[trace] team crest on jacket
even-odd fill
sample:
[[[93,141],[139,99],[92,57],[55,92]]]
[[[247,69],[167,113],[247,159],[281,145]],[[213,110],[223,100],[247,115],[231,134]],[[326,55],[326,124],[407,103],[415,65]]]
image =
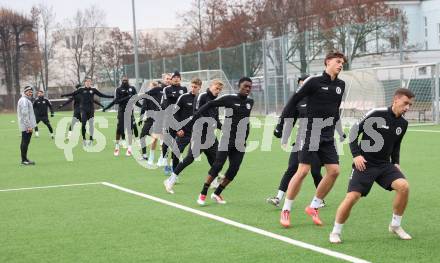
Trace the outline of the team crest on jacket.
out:
[[[132,92],[132,88],[129,88],[129,92]]]
[[[179,90],[179,94],[183,94],[183,90]]]
[[[43,101],[43,104],[45,104],[45,101]]]
[[[396,135],[400,135],[402,132],[402,128],[400,127],[399,126],[396,130]]]
[[[251,105],[248,103],[247,102],[246,107],[249,111],[251,109]]]
[[[92,90],[88,91],[92,94],[93,94],[93,91]]]
[[[336,87],[336,92],[337,94],[341,94],[342,90],[340,87]]]

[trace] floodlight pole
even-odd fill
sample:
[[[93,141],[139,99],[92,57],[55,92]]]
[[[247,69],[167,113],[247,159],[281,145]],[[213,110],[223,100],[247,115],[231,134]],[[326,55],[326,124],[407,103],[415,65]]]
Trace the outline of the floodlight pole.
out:
[[[132,0],[132,5],[133,23],[133,28],[134,46],[134,58],[135,70],[135,74],[136,82],[135,86],[139,91],[139,68],[138,53],[138,49],[137,32],[136,27],[135,8],[135,0]]]

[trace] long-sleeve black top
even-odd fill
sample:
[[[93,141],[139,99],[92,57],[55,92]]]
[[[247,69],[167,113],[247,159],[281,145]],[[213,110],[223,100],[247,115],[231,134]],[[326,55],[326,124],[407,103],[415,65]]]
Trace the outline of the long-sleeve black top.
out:
[[[106,110],[113,106],[113,105],[117,104],[119,105],[118,110],[119,111],[125,111],[126,106],[128,102],[132,96],[137,94],[135,87],[127,85],[122,85],[116,89],[116,96],[112,102],[103,109]]]
[[[377,108],[370,111],[357,123],[350,129],[350,149],[353,156],[354,157],[361,155],[370,163],[377,164],[391,162],[398,165],[400,161],[400,148],[402,140],[406,132],[408,125],[407,120],[401,116],[397,118],[390,107],[387,108]],[[358,137],[362,132],[362,140],[360,144],[358,141]]]
[[[53,112],[53,108],[49,100],[43,97],[38,97],[34,100],[33,105],[33,107],[35,115],[36,116],[44,117],[48,117],[48,110],[50,110],[50,111],[53,116],[54,110]]]
[[[79,95],[80,101],[80,109],[83,110],[93,110],[94,96],[96,95],[100,97],[109,98],[113,98],[113,96],[111,95],[107,95],[102,93],[95,88],[87,87],[81,87],[72,93],[60,95],[63,97],[74,96]]]
[[[324,127],[321,132],[321,137],[334,137],[335,125],[338,120],[339,122],[340,116],[339,109],[342,101],[345,89],[345,82],[336,77],[333,81],[331,78],[325,71],[321,76],[316,76],[307,78],[300,89],[291,97],[284,108],[280,118],[280,126],[282,128],[285,118],[293,118],[298,104],[298,103],[307,97],[308,98],[307,105],[307,111],[306,116],[308,119],[310,125],[314,118],[326,119],[332,116],[333,120],[333,125]]]
[[[176,104],[178,98],[185,93],[187,93],[187,89],[186,87],[171,85],[164,88],[163,89],[163,95],[161,103],[162,107],[162,109],[166,109],[169,105],[173,105]]]

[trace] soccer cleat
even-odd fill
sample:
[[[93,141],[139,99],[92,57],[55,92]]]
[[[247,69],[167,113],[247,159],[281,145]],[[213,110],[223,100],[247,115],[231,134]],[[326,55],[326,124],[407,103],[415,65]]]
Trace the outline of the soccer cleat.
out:
[[[87,147],[88,145],[87,140],[83,140],[83,147]]]
[[[27,166],[31,165],[35,165],[35,162],[34,161],[26,160],[24,161],[22,161],[21,164]]]
[[[166,176],[171,174],[172,170],[170,166],[169,165],[165,165],[164,169],[164,173]]]
[[[334,233],[330,233],[329,238],[330,243],[337,244],[338,244],[342,243],[341,236],[340,234]]]
[[[401,226],[393,226],[389,225],[389,232],[396,234],[400,239],[405,240],[411,240],[412,238],[409,234],[405,232]]]
[[[161,157],[160,157],[157,163],[157,166],[162,167],[166,166],[167,164],[167,162],[165,158]]]
[[[273,205],[277,207],[279,207],[280,203],[280,199],[279,201],[278,197],[269,197],[271,198],[267,198],[266,201],[269,204]]]
[[[52,133],[50,135],[52,140],[53,138],[54,140],[54,134]]]
[[[288,210],[283,210],[281,213],[280,219],[280,223],[282,226],[286,228],[290,227],[290,211]]]
[[[129,157],[132,155],[131,147],[129,147],[128,149],[127,147],[126,154],[125,155]]]
[[[39,137],[39,132],[37,130],[35,133],[36,138],[37,137]]]
[[[166,181],[165,179],[163,183],[165,187],[165,189],[166,191],[171,194],[174,194],[173,188],[173,184],[170,183],[168,179],[166,179]]]
[[[202,206],[205,205],[206,195],[199,194],[199,196],[197,202],[198,204]]]
[[[72,132],[70,131],[68,131],[67,140],[70,140],[72,135]]]
[[[147,161],[148,159],[146,155],[145,154],[141,154],[143,155],[138,159],[141,161]]]
[[[319,217],[319,213],[318,209],[310,208],[312,207],[307,206],[305,209],[306,214],[307,214],[312,217],[313,223],[320,226],[323,225],[323,224]]]
[[[115,148],[114,151],[114,156],[119,156],[119,152],[120,152],[118,148]]]
[[[147,163],[148,166],[154,166],[154,161],[151,159],[149,159]]]
[[[221,204],[226,204],[226,202],[221,195],[217,195],[214,193],[211,194],[211,199],[215,201],[216,203]]]

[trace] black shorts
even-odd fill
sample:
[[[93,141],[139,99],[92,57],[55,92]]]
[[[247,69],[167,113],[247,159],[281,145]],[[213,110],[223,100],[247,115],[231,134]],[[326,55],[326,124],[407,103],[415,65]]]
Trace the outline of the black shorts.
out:
[[[400,179],[405,179],[405,177],[393,163],[389,163],[374,165],[367,163],[366,165],[366,169],[362,172],[356,169],[353,163],[353,168],[348,187],[348,192],[359,192],[363,196],[367,196],[374,182],[378,184],[383,188],[389,191],[392,191],[391,185],[395,180]]]
[[[336,148],[334,138],[321,139],[317,150],[310,147],[310,138],[306,138],[304,142],[300,145],[299,156],[299,163],[307,164],[311,164],[316,157],[313,155],[317,154],[322,164],[339,164],[339,157]]]
[[[43,122],[45,124],[49,123],[49,119],[47,115],[45,116],[37,116],[39,115],[35,116],[36,118],[36,123],[38,124],[39,122]]]
[[[74,107],[73,117],[74,117],[79,121],[81,121],[81,111],[79,107],[75,108]]]
[[[143,127],[142,128],[141,137],[148,135],[151,136],[153,132],[152,133],[152,128],[154,123],[154,119],[150,118],[148,118],[144,123]]]

